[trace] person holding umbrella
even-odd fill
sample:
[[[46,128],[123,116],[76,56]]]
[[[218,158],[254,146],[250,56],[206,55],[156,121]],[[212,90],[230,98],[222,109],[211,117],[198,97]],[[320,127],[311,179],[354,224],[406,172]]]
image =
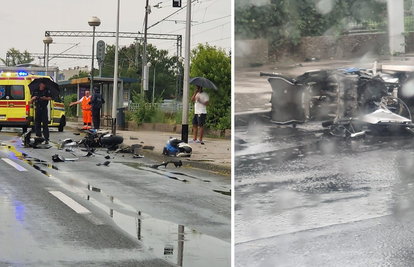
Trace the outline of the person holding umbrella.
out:
[[[82,103],[81,104],[81,107],[83,115],[83,122],[84,124],[83,129],[91,129],[92,123],[92,112],[91,107],[89,103],[91,99],[90,93],[89,91],[85,91],[85,95],[78,101],[74,102],[71,102],[69,106],[71,106]]]
[[[37,90],[33,90],[31,100],[30,102],[35,104],[35,114],[34,123],[35,133],[37,137],[42,137],[41,127],[41,123],[43,127],[43,135],[45,139],[45,144],[49,144],[49,140],[48,117],[48,112],[47,107],[50,100],[52,99],[50,90],[46,86],[46,81],[42,80],[39,84]]]
[[[192,119],[193,129],[193,139],[189,140],[189,144],[194,142],[204,144],[203,141],[204,124],[205,124],[207,112],[207,106],[209,106],[209,97],[207,93],[203,91],[203,87],[197,85],[194,93],[190,101],[195,102],[194,111],[194,115]],[[199,139],[197,139],[198,129],[199,126]]]

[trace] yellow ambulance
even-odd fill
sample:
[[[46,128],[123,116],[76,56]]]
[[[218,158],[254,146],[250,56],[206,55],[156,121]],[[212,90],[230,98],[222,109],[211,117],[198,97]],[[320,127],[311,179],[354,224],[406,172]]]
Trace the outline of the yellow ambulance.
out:
[[[51,78],[47,76],[33,75],[25,71],[14,71],[12,72],[4,71],[0,73],[0,132],[4,126],[5,127],[22,128],[25,133],[28,128],[34,126],[34,105],[30,104],[31,94],[28,86],[34,79],[41,78]],[[60,133],[63,131],[66,124],[64,103],[63,103],[58,99],[53,99],[49,103],[50,107],[48,111],[49,119],[48,127],[57,127]]]

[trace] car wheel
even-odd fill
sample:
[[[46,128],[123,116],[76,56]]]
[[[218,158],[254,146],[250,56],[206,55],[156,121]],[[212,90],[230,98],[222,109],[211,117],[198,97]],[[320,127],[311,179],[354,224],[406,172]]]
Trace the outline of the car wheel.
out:
[[[66,122],[65,117],[62,117],[61,120],[59,127],[58,125],[58,130],[59,132],[63,132],[64,130],[64,126],[65,128]]]

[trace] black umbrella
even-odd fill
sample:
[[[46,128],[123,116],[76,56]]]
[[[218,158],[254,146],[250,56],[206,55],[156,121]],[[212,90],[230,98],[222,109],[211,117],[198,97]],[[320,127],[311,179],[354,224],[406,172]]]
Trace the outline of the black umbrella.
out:
[[[204,88],[208,88],[216,90],[218,90],[218,87],[211,81],[203,77],[193,77],[192,79],[191,77],[189,83],[191,84],[200,86]]]
[[[46,88],[50,90],[52,99],[56,99],[59,95],[60,91],[59,90],[59,85],[51,80],[47,78],[36,78],[38,79],[34,79],[29,85],[30,93],[33,94],[33,92],[39,88],[39,84],[42,82],[45,82],[46,86]]]

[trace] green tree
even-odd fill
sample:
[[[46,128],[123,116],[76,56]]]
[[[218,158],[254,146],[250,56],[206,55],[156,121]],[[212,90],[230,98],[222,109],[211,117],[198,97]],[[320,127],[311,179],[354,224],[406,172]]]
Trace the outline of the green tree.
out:
[[[207,89],[210,99],[210,104],[207,108],[208,115],[206,122],[206,127],[209,127],[222,130],[231,128],[231,57],[222,49],[206,44],[205,45],[199,44],[196,48],[192,50],[191,57],[191,62],[190,77],[203,77],[208,79],[218,86],[218,91],[211,89]],[[190,95],[194,94],[195,87],[191,85]]]
[[[149,90],[145,92],[145,97],[146,101],[151,102],[152,98],[152,92],[154,76],[154,68],[155,70],[155,97],[169,98],[176,93],[176,76],[174,71],[176,68],[177,56],[169,56],[167,50],[160,50],[148,43],[147,48],[147,62],[151,62],[149,77]],[[135,61],[136,57],[136,47],[134,43],[129,46],[123,47],[118,51],[118,75],[123,77],[132,78],[138,78],[138,83],[130,85],[132,90],[137,93],[141,93],[142,56],[138,54],[138,62]],[[102,76],[113,77],[114,69],[115,47],[113,44],[106,47],[106,54],[102,70]]]
[[[386,2],[374,0],[345,0],[325,1],[303,0],[289,1],[281,0],[256,1],[252,0],[235,1],[235,35],[237,39],[267,38],[274,47],[276,48],[286,43],[297,45],[300,41],[300,37],[311,36],[319,36],[327,34],[334,35],[342,34],[346,28],[349,21],[354,21],[359,23],[370,20],[377,22],[383,22],[386,12]]]
[[[34,58],[30,56],[30,54],[26,49],[24,52],[20,52],[20,51],[14,48],[10,48],[7,52],[7,57],[6,59],[0,58],[0,59],[2,62],[4,64],[8,66],[15,66],[21,64],[30,63],[34,61]]]
[[[80,70],[79,73],[69,78],[68,80],[76,79],[81,78],[89,77],[90,75],[90,73],[89,72]]]
[[[147,62],[151,62],[149,77],[149,82],[148,99],[152,99],[152,91],[154,79],[154,69],[155,71],[155,95],[161,96],[164,99],[168,99],[176,97],[175,95],[176,91],[176,75],[175,71],[177,67],[177,56],[169,56],[167,50],[158,50],[155,46],[149,45],[147,47],[148,56],[147,54]]]

